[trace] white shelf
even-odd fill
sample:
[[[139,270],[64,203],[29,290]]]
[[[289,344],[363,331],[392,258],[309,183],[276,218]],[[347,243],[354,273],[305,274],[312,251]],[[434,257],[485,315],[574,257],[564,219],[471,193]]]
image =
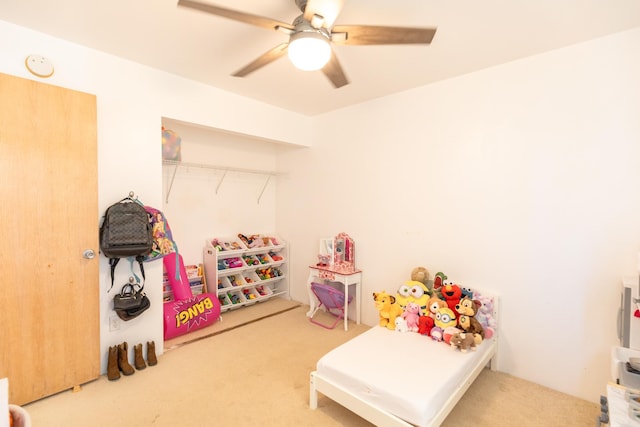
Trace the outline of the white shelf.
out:
[[[288,256],[286,244],[274,245],[269,245],[257,248],[237,250],[219,250],[209,244],[214,239],[210,239],[204,249],[203,257],[206,282],[207,282],[212,293],[211,286],[215,286],[217,295],[221,302],[221,311],[230,310],[255,304],[277,296],[286,296],[289,292],[287,271],[288,261]],[[238,258],[243,264],[239,267],[218,270],[219,261],[231,258]],[[280,275],[267,279],[260,279],[257,273],[260,269],[276,268],[280,271]],[[271,262],[248,265],[243,257],[261,258],[265,255]],[[270,257],[269,253],[277,253],[282,259],[275,261]],[[231,242],[235,239],[216,239],[222,242]],[[246,298],[247,294],[255,296],[251,299]],[[224,286],[218,289],[218,281]],[[258,292],[258,288],[262,288],[263,295]],[[238,302],[231,303],[231,298]],[[247,282],[247,278],[251,279],[251,282]],[[229,280],[234,279],[234,284]]]
[[[243,259],[243,265],[242,267],[222,269],[223,270],[218,270],[218,277],[223,277],[241,273],[248,271],[254,271],[258,269],[264,268],[275,267],[281,267],[286,261],[271,262],[271,263],[255,265],[250,266],[245,264]]]

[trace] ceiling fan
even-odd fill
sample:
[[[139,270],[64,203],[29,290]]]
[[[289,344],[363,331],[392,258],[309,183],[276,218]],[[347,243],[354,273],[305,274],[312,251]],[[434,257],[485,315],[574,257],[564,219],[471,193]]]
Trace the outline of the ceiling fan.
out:
[[[430,44],[436,32],[436,28],[416,28],[366,25],[333,25],[343,6],[345,0],[293,0],[302,13],[290,24],[264,17],[192,0],[179,0],[178,5],[264,28],[279,31],[289,36],[289,41],[276,46],[233,74],[237,77],[243,77],[287,54],[296,67],[305,70],[321,70],[337,89],[349,83],[330,43],[345,45],[423,44]]]

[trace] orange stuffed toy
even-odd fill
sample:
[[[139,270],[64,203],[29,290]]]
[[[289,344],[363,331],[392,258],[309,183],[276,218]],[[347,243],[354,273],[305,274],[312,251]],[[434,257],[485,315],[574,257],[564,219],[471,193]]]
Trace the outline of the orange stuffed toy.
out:
[[[390,295],[384,291],[380,292],[374,292],[373,295],[375,306],[379,313],[379,325],[391,330],[395,330],[397,317],[401,318],[403,311],[402,307],[396,302],[396,298],[394,296]]]
[[[428,311],[426,315],[432,318],[435,318],[436,313],[439,308],[442,308],[447,307],[447,303],[445,301],[434,295],[429,299],[428,304]]]

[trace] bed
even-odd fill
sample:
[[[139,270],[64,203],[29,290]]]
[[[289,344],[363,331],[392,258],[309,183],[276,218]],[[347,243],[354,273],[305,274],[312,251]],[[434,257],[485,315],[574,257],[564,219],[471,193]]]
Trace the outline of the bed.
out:
[[[483,369],[488,366],[495,370],[498,341],[498,332],[496,326],[498,301],[496,297],[482,294],[481,299],[485,301],[485,308],[481,322],[491,334],[473,351],[461,352],[442,342],[438,342],[416,332],[399,332],[376,326],[327,353],[317,363],[316,370],[310,375],[310,409],[317,409],[319,392],[378,426],[439,426]]]

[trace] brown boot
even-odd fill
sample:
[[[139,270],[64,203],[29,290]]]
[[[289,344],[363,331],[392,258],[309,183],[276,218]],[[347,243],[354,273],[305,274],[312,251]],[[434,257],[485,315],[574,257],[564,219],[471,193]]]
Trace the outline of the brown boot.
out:
[[[118,364],[119,368],[125,376],[131,375],[135,372],[133,367],[129,364],[128,359],[128,346],[127,342],[123,342],[122,344],[118,345]]]
[[[142,370],[146,368],[146,366],[142,353],[142,344],[136,344],[138,345],[134,345],[134,364],[136,369],[138,370]]]
[[[157,364],[157,359],[155,349],[155,343],[156,342],[152,341],[151,342],[147,342],[147,362],[149,366],[153,366]]]
[[[112,381],[120,379],[120,372],[118,366],[118,349],[117,345],[112,347],[109,347],[108,360],[107,372],[107,376],[108,380]]]

